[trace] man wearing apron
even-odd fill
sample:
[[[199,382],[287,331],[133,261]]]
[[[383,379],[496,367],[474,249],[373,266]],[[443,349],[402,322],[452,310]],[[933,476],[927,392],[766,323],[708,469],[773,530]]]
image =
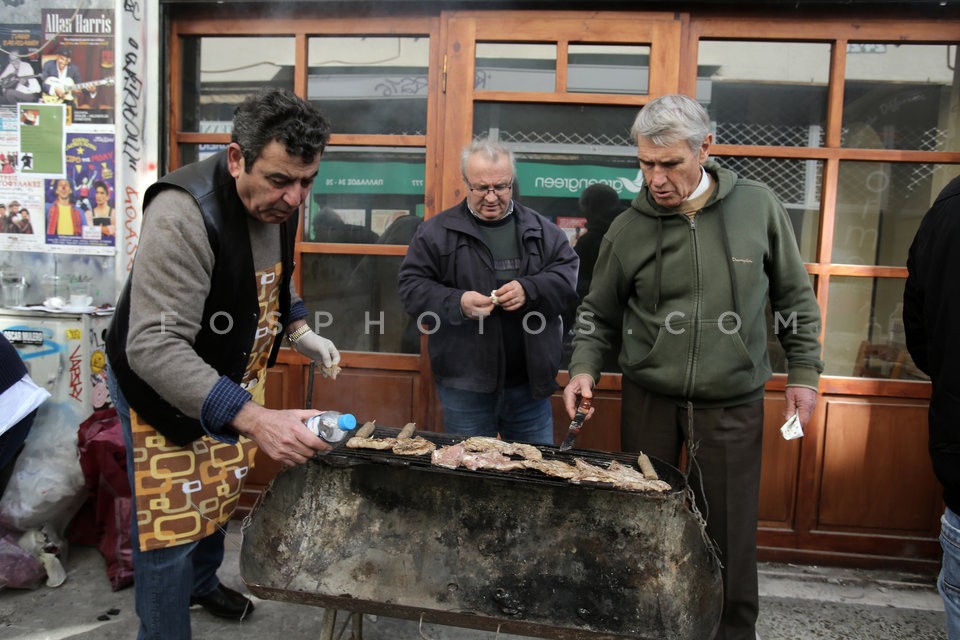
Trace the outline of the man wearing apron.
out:
[[[332,342],[315,334],[305,320],[309,312],[290,284],[299,208],[310,193],[329,134],[329,124],[315,107],[286,90],[266,89],[248,98],[235,110],[232,139],[226,150],[167,175],[145,191],[142,231],[135,263],[119,299],[107,340],[111,393],[124,427],[128,472],[136,503],[131,525],[139,640],[191,638],[189,606],[198,604],[219,617],[241,620],[254,608],[245,596],[222,585],[215,574],[223,559],[225,527],[234,510],[257,449],[285,466],[300,464],[329,447],[302,424],[315,410],[271,410],[262,406],[264,373],[274,362],[284,334],[296,350],[327,367],[335,366],[340,356]]]

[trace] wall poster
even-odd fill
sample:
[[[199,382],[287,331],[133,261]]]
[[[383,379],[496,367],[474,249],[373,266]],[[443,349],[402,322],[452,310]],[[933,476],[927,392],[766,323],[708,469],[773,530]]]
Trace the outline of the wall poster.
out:
[[[45,218],[46,242],[51,245],[68,245],[74,247],[114,247],[116,221],[114,183],[114,133],[70,131],[67,135],[65,148],[66,176],[45,181]]]
[[[41,14],[44,43],[50,41],[43,49],[41,60],[42,102],[66,105],[68,124],[112,124],[114,120],[115,101],[114,20],[113,11],[102,9],[44,9]]]

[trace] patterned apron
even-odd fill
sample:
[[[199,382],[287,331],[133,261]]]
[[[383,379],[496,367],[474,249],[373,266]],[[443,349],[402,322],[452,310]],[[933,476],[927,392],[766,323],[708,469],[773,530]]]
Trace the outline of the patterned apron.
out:
[[[210,535],[221,525],[229,520],[237,507],[246,477],[254,465],[254,458],[258,448],[255,442],[243,436],[233,445],[206,435],[184,446],[174,445],[130,408],[134,453],[135,497],[140,549],[146,551],[196,541]],[[279,303],[280,263],[271,268],[257,273],[260,314],[257,333],[242,385],[251,393],[255,402],[263,405],[266,364],[277,331],[281,329],[277,322]]]

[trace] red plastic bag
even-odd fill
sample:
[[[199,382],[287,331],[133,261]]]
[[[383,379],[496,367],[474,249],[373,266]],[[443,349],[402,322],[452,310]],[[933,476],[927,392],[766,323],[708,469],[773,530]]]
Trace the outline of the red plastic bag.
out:
[[[30,553],[18,545],[16,537],[19,533],[0,526],[0,590],[7,588],[35,589],[43,585],[46,574],[45,570],[39,560]]]
[[[95,412],[79,426],[78,443],[80,464],[90,496],[89,502],[72,523],[71,541],[96,544],[106,561],[108,577],[114,592],[133,583],[132,550],[130,536],[130,521],[132,509],[131,491],[126,471],[126,455],[120,421],[114,408],[107,408]]]

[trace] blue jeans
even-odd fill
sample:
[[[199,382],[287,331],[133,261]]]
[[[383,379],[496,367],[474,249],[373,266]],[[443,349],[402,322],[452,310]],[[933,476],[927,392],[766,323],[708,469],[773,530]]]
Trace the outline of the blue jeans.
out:
[[[459,435],[496,437],[498,432],[503,440],[543,444],[554,444],[552,409],[549,397],[538,401],[532,397],[526,385],[504,389],[498,393],[481,393],[450,388],[438,384],[437,388],[441,402],[445,432]]]
[[[215,533],[199,541],[161,549],[141,551],[139,546],[135,503],[130,525],[136,608],[140,623],[137,640],[191,640],[190,613],[190,597],[208,594],[220,585],[216,574],[224,556],[225,525]],[[127,453],[127,472],[130,485],[135,490],[132,437],[129,406],[115,381],[113,371],[108,369],[108,383],[110,395],[120,419]]]
[[[947,508],[941,519],[941,528],[940,540],[943,551],[942,567],[938,579],[938,589],[944,602],[948,635],[948,640],[960,640],[960,516]]]

